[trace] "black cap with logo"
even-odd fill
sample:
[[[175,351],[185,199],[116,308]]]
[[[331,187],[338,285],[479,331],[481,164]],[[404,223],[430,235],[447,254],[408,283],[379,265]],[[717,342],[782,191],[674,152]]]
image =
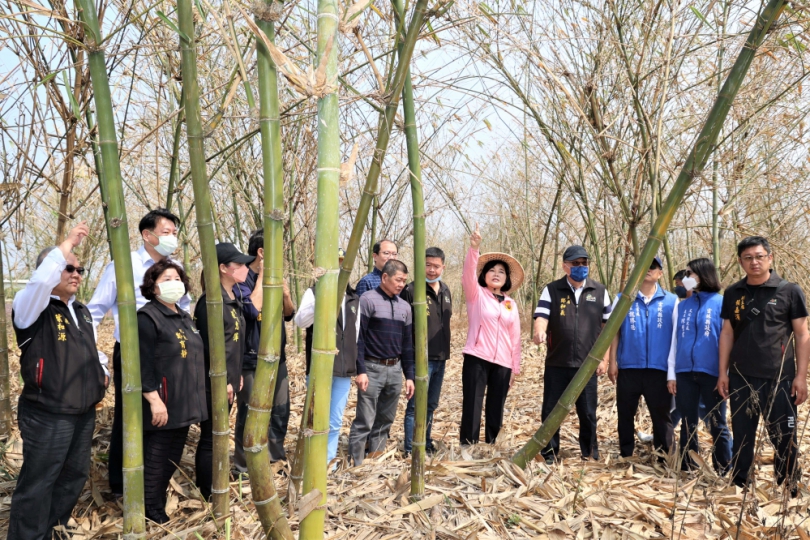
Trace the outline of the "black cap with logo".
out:
[[[218,264],[227,264],[233,262],[245,264],[249,264],[253,262],[256,257],[242,253],[231,243],[220,243],[216,245],[217,258]]]

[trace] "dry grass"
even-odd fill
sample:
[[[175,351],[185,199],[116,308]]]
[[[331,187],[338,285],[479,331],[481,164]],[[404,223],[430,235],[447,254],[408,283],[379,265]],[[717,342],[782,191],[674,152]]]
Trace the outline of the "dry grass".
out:
[[[743,493],[707,470],[687,475],[655,462],[647,445],[640,445],[633,460],[618,459],[614,390],[605,379],[600,382],[599,432],[602,463],[581,461],[576,440],[577,421],[574,415],[562,428],[563,463],[550,469],[534,462],[523,472],[507,461],[540,423],[542,356],[535,346],[527,344],[524,353],[525,369],[507,401],[503,434],[496,446],[480,445],[468,451],[459,449],[457,438],[461,399],[460,375],[462,342],[457,338],[444,383],[444,391],[432,434],[442,450],[427,463],[426,497],[420,508],[409,504],[409,464],[397,449],[402,439],[403,399],[386,456],[349,469],[344,462],[329,478],[329,516],[326,527],[326,538],[364,540],[420,538],[458,539],[583,538],[810,538],[804,528],[810,499],[802,481],[802,498],[786,503],[772,481],[770,448],[760,456],[757,491],[747,495],[739,535],[737,526],[743,506]],[[98,417],[91,478],[74,513],[73,539],[110,538],[121,533],[122,508],[110,498],[104,460],[112,415],[112,391],[108,393]],[[192,429],[191,440],[170,489],[169,513],[173,520],[164,526],[150,525],[148,537],[225,538],[224,532],[216,530],[193,486],[193,452],[198,432]],[[231,534],[234,538],[260,538],[262,533],[251,504],[249,483],[234,482],[232,504],[234,519]],[[14,476],[20,466],[20,443],[13,441],[5,450],[2,474],[8,475],[0,484],[0,535],[5,535]],[[305,390],[302,355],[290,354],[289,365],[293,405],[287,448],[292,452]],[[106,324],[102,332],[102,349],[111,351],[111,327]],[[343,431],[348,434],[355,398],[352,392]],[[276,486],[286,496],[286,477],[280,469]],[[710,443],[707,433],[701,433],[704,450]],[[805,406],[801,413],[802,429],[807,416]],[[291,515],[291,524],[297,530],[297,516]],[[646,418],[640,427],[651,431]],[[340,451],[345,454],[345,436]]]

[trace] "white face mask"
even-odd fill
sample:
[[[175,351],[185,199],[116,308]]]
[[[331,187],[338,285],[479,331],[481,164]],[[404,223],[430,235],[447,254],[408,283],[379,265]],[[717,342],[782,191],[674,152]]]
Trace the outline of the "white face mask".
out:
[[[174,235],[158,236],[152,233],[159,241],[158,245],[153,247],[161,256],[168,257],[176,251],[178,244],[178,238]]]
[[[180,300],[186,293],[185,286],[182,281],[166,281],[158,284],[160,292],[158,296],[159,299],[168,304],[174,304]]]
[[[690,277],[683,277],[682,282],[684,287],[687,291],[691,291],[696,288],[698,283],[696,279],[694,277],[688,276]]]

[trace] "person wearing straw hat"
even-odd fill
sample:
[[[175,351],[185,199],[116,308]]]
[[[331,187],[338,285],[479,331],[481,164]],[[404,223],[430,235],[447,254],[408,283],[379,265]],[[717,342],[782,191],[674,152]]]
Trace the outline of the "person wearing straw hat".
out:
[[[485,443],[494,443],[502,426],[504,406],[508,392],[520,372],[521,360],[521,343],[520,320],[516,303],[507,293],[517,291],[524,279],[524,272],[517,260],[507,254],[494,252],[481,255],[478,250],[482,239],[477,224],[463,265],[462,282],[466,301],[468,320],[468,336],[463,352],[462,384],[463,400],[460,430],[460,441],[462,445],[476,444],[479,440],[481,419],[485,391],[487,396],[485,411]]]
[[[589,256],[584,247],[575,245],[567,248],[563,255],[563,268],[565,276],[547,285],[543,290],[534,315],[534,342],[539,345],[546,342],[547,348],[542,413],[544,422],[580,368],[597,339],[612,310],[612,303],[605,286],[589,278]],[[597,377],[607,373],[609,350],[576,402],[576,409],[580,424],[579,441],[583,459],[599,460],[597,437]],[[548,465],[559,459],[559,429],[537,459],[544,459]]]

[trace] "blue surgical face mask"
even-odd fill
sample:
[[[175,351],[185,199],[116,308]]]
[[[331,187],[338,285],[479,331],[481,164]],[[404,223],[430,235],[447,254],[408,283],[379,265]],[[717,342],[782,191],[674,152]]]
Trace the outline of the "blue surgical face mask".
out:
[[[588,277],[588,266],[571,266],[571,279],[578,282],[583,281]]]
[[[426,282],[431,284],[436,283],[441,281],[441,274],[440,276],[432,280],[426,278]]]
[[[576,282],[581,282],[585,280],[588,276],[589,272],[589,267],[585,266],[575,266],[570,269],[570,278]]]
[[[684,299],[687,297],[687,291],[685,287],[681,286],[675,286],[673,290],[673,291],[679,298]]]

